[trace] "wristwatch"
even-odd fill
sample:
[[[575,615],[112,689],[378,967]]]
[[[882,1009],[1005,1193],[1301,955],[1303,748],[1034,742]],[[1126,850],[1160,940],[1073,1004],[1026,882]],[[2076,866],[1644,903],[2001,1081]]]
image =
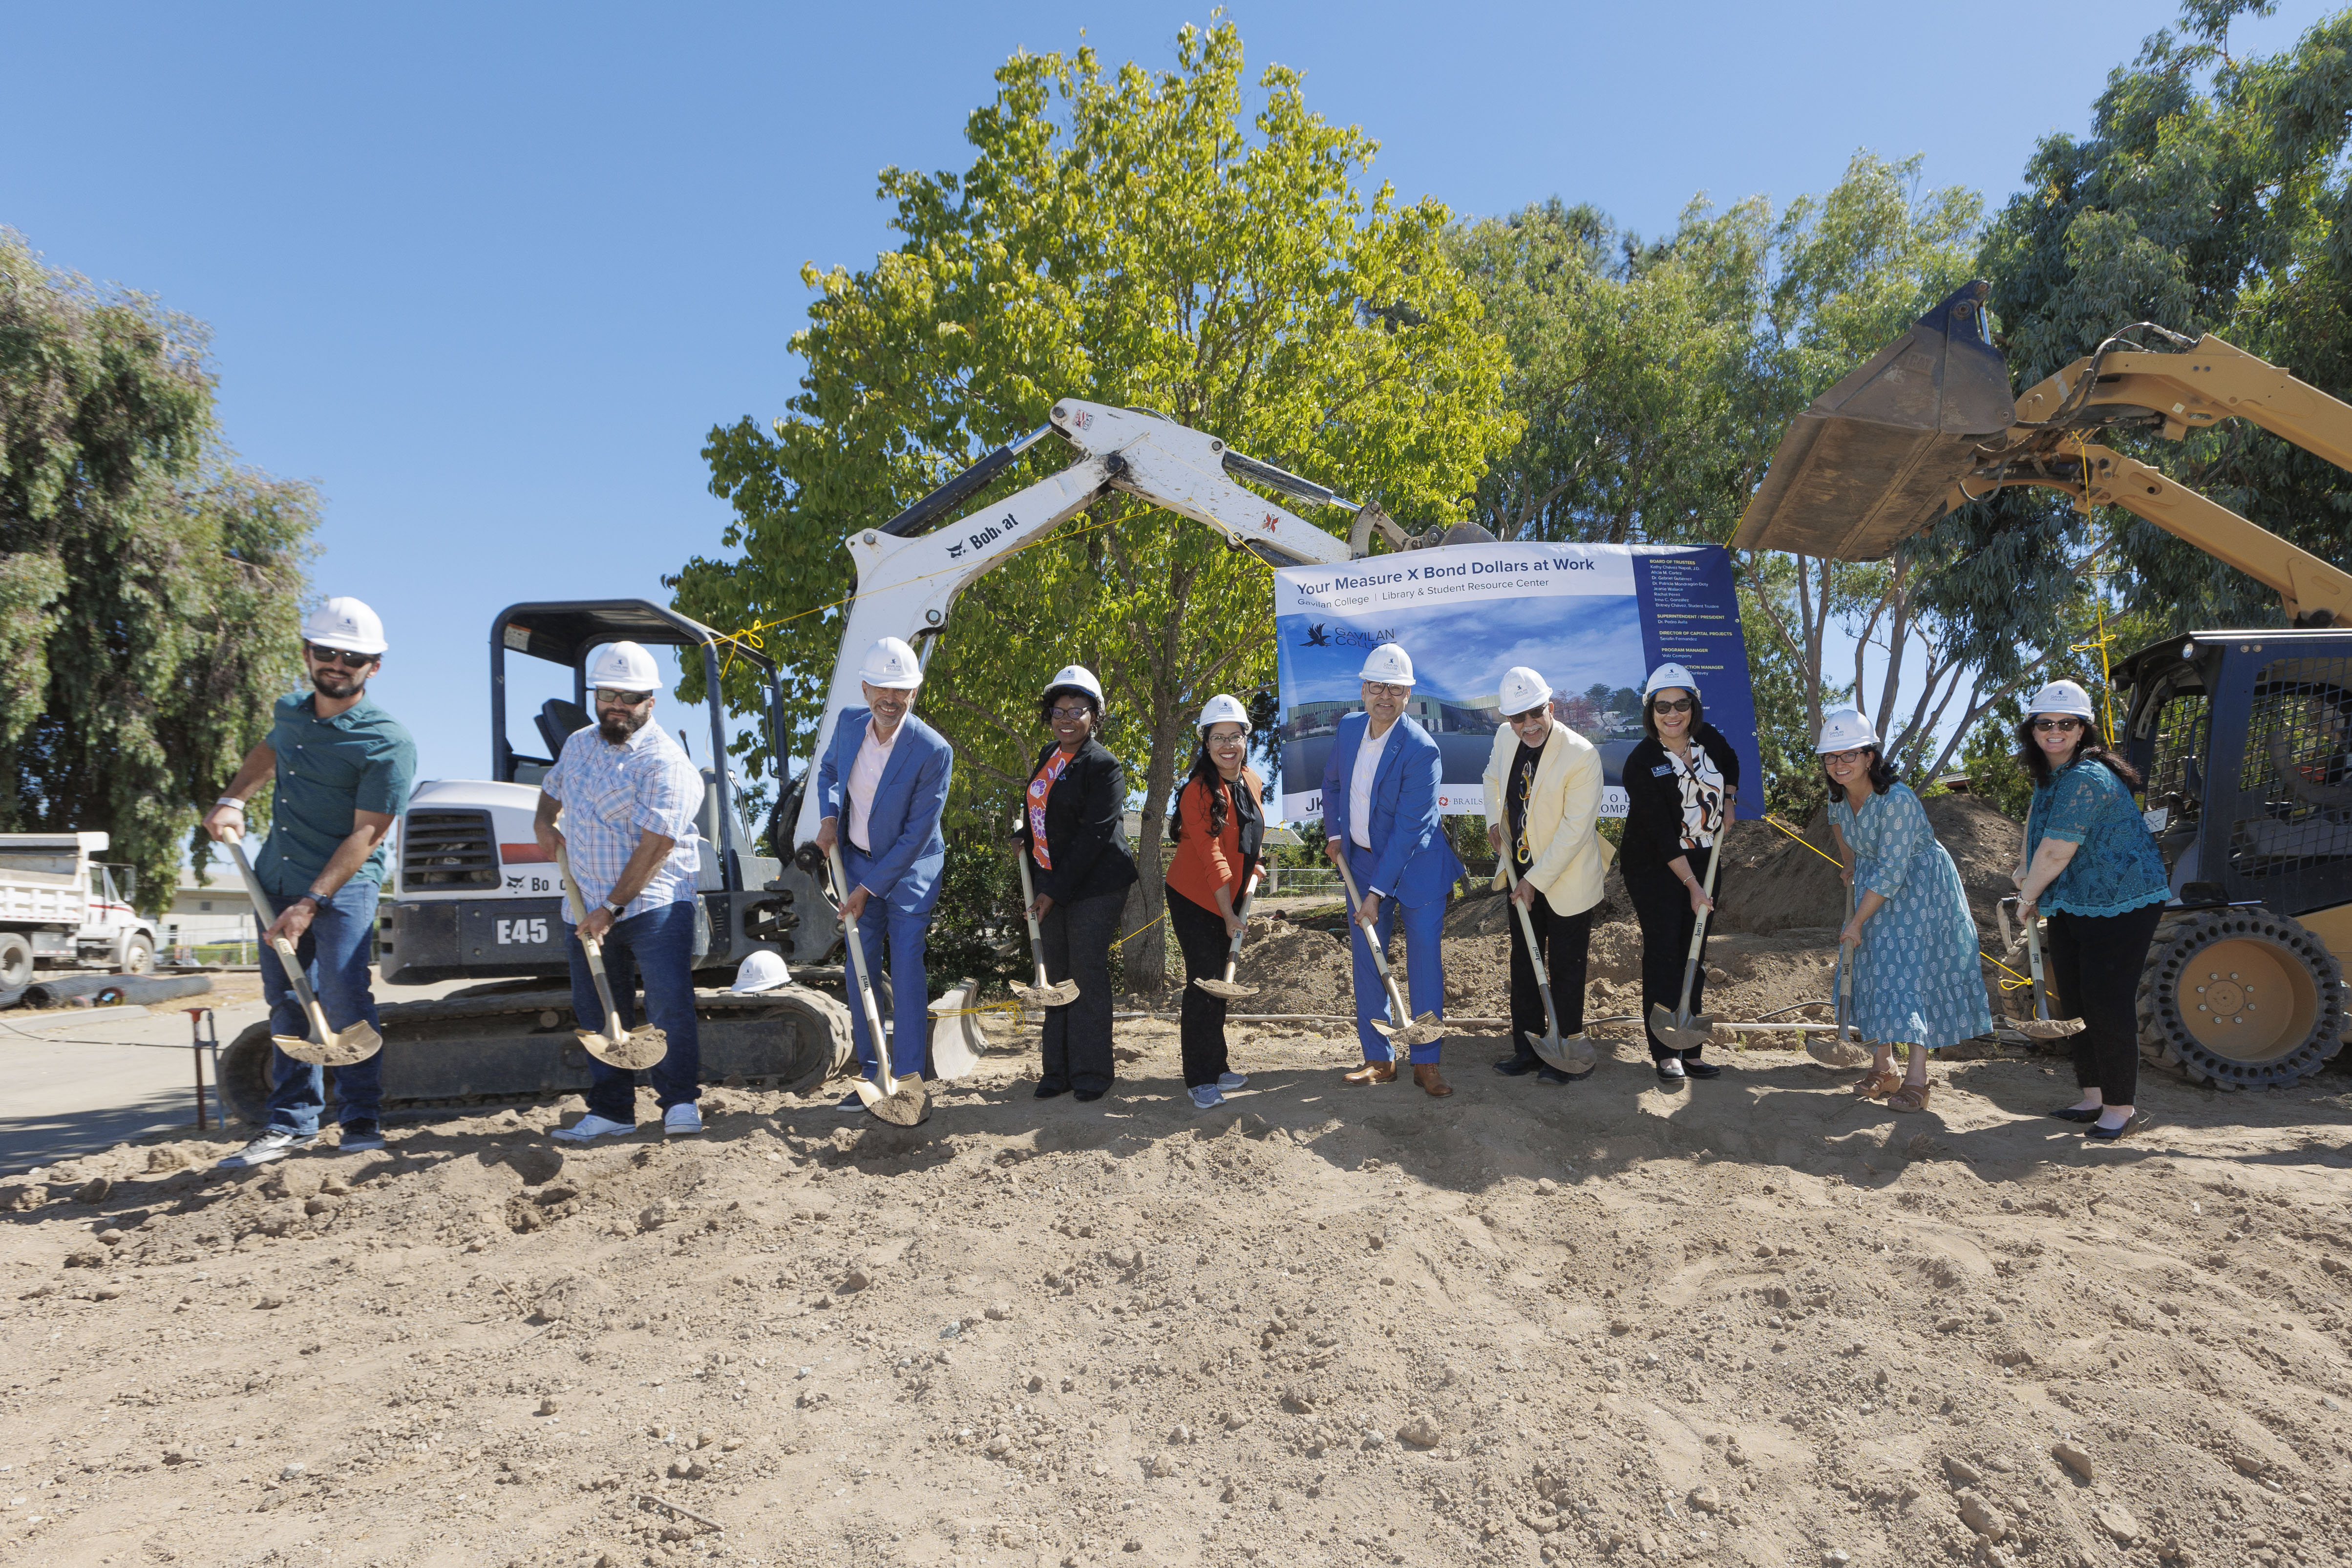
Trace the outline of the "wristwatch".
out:
[[[615,921],[625,917],[627,905],[621,903],[617,903],[607,900],[603,907]]]

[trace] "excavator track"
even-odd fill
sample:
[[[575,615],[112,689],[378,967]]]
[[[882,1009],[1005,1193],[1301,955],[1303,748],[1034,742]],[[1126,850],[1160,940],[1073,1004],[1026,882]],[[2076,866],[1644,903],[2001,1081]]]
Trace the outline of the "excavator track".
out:
[[[383,1109],[388,1114],[532,1102],[587,1089],[591,1059],[577,1041],[571,991],[548,987],[381,1005]],[[719,988],[697,991],[703,1082],[740,1082],[803,1092],[844,1071],[853,1056],[849,1013],[841,999],[805,984],[743,996]],[[222,1049],[219,1072],[221,1089],[234,1112],[254,1126],[267,1124],[273,1054],[266,1019],[250,1026]],[[329,1072],[330,1121],[335,1098]]]

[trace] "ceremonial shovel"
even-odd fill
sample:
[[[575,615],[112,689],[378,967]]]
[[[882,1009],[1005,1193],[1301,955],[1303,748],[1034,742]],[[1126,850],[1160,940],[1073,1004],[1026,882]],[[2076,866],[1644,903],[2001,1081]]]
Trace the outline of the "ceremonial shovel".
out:
[[[329,1031],[323,1010],[311,989],[293,943],[281,935],[271,942],[289,980],[304,1009],[311,1032],[308,1039],[272,1034],[273,1045],[289,1058],[310,1065],[335,1067],[353,1065],[375,1055],[383,1045],[379,1032],[362,1019],[339,1033]],[[245,852],[239,836],[226,839],[248,894],[265,929],[275,923],[277,915]]]
[[[1027,1006],[1040,1008],[1069,1005],[1078,998],[1079,987],[1073,979],[1056,983],[1048,981],[1044,960],[1040,928],[1033,911],[1035,900],[1029,868],[1029,850],[1015,845],[1024,898],[1024,908],[1036,973],[1036,984],[1034,987],[1013,984],[1010,987],[1018,1001]]]
[[[890,1062],[891,1042],[884,1034],[856,921],[844,915],[842,924],[851,972],[875,1055],[877,1082],[860,1076],[852,1084],[866,1110],[887,1122],[910,1128],[927,1117],[929,1102],[919,1078],[899,1079],[894,1075]],[[826,852],[839,900],[845,900],[851,888],[836,845]]]
[[[1652,1033],[1669,1047],[1678,1051],[1697,1051],[1710,1041],[1715,1020],[1708,1015],[1693,1015],[1690,1011],[1690,999],[1712,910],[1701,910],[1696,920],[1679,1003],[1671,1016],[1662,1004],[1653,1004],[1648,1023]],[[1710,849],[1703,890],[1711,901],[1723,842],[1728,835],[1730,797],[1726,797],[1726,819]]]
[[[1243,923],[1244,929],[1233,937],[1223,979],[1198,977],[1192,983],[1210,994],[1223,1000],[1241,1000],[1256,994],[1256,987],[1235,984],[1234,977],[1245,932],[1248,911],[1254,899],[1258,879],[1254,871],[1236,915]]]
[[[1413,1020],[1388,964],[1376,929],[1367,928],[1363,934],[1376,971],[1387,993],[1394,1017],[1412,1020],[1402,1025],[1389,1025],[1373,1019],[1369,1026],[1390,1041],[1392,1047],[1409,1048],[1441,1039],[1444,1032],[1442,1021],[1433,1010]],[[1349,900],[1349,920],[1354,923],[1361,902],[1343,856],[1337,862]]]
[[[1548,970],[1528,908],[1514,897],[1519,883],[1508,847],[1502,857],[1512,901],[1521,926],[1546,1012],[1547,1030],[1539,1039],[1532,1031],[1522,1032],[1538,1057],[1555,1070],[1576,1077],[1591,1069],[1595,1061],[1594,1047],[1583,1032],[1565,1039],[1559,1035],[1557,1012]]]
[[[635,1071],[655,1067],[667,1055],[667,1032],[648,1023],[617,1037],[610,1032],[619,1028],[618,1014],[601,952],[601,943],[577,929],[586,918],[586,910],[563,848],[559,847],[557,860],[576,929],[604,1016],[604,1034],[583,1028],[575,1031],[583,1048],[599,1060],[621,1070]]]
[[[2082,1031],[2084,1026],[2080,1020],[2053,1020],[2049,1015],[2047,983],[2039,932],[2039,919],[2024,919],[2021,900],[2014,896],[2000,900],[1996,909],[2001,914],[2005,938],[2007,906],[2018,905],[2026,942],[2032,994],[2033,1018],[2008,1026],[2028,1039],[2047,1040],[2063,1038]]]
[[[1837,1033],[1831,1040],[1806,1040],[1806,1051],[1817,1060],[1833,1068],[1859,1067],[1872,1060],[1872,1053],[1849,1035],[1852,989],[1852,965],[1846,945],[1841,941],[1838,946],[1835,1018]],[[1855,898],[1850,881],[1846,889],[1846,921],[1851,923]]]

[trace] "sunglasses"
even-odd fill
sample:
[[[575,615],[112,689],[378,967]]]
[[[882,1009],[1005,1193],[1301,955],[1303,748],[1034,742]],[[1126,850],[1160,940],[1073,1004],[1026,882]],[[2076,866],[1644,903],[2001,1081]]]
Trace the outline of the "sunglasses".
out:
[[[2043,732],[2061,731],[2070,731],[2083,727],[2084,721],[2074,717],[2058,717],[2054,718],[2036,718],[2032,724],[2035,731]]]
[[[1653,711],[1660,713],[1683,713],[1691,711],[1694,705],[1691,699],[1670,700],[1657,700],[1653,703]]]
[[[380,656],[325,647],[306,644],[304,652],[315,661],[323,664],[338,664],[348,669],[362,669],[377,662]]]
[[[596,694],[596,702],[599,707],[634,708],[642,704],[654,694],[649,691],[631,691],[599,689]]]

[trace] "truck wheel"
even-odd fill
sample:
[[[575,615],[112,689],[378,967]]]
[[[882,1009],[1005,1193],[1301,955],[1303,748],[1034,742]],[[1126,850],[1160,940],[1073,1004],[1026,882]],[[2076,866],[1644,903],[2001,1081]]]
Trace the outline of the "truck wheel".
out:
[[[2165,917],[2158,930],[2137,997],[2142,1055],[2219,1089],[2285,1088],[2315,1074],[2340,1050],[2345,1015],[2340,964],[2322,942],[2298,921],[2263,908],[2191,911]]]
[[[137,975],[148,974],[153,968],[154,955],[152,942],[143,935],[134,934],[124,939],[119,968],[121,973]]]
[[[35,971],[35,956],[29,942],[19,932],[0,932],[0,989],[16,990],[31,984]]]

